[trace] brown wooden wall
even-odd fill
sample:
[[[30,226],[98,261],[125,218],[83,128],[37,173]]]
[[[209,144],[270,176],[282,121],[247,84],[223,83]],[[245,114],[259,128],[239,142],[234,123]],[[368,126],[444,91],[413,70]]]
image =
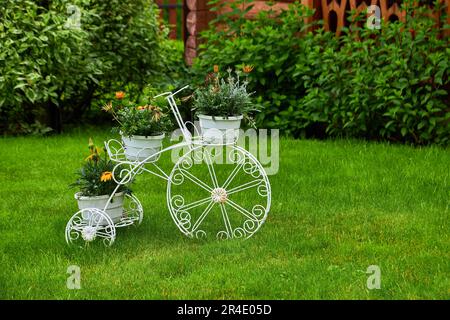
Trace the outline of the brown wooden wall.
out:
[[[313,19],[323,19],[325,29],[332,31],[339,35],[343,26],[347,25],[347,19],[350,10],[365,11],[369,5],[378,5],[381,10],[381,16],[385,21],[402,20],[405,18],[405,13],[400,10],[400,5],[402,1],[390,0],[301,0],[302,3],[317,11]],[[199,32],[207,28],[210,21],[214,18],[216,13],[210,12],[207,4],[209,0],[185,0],[185,7],[188,12],[186,18],[185,53],[186,63],[191,64],[197,53],[197,49],[199,44]],[[267,1],[253,1],[254,6],[246,16],[250,19],[255,16],[259,11],[268,9]],[[272,8],[275,10],[284,10],[293,0],[274,1],[276,3]],[[450,25],[450,0],[439,0],[446,4],[447,16],[447,21]],[[436,12],[435,17],[439,23],[441,18],[441,13]],[[419,1],[422,3],[430,3],[433,1]],[[219,10],[216,14],[220,14]]]
[[[185,40],[185,6],[184,1],[180,0],[155,0],[155,3],[159,6],[160,10],[160,18],[165,21],[165,23],[169,28],[169,39],[178,39]]]

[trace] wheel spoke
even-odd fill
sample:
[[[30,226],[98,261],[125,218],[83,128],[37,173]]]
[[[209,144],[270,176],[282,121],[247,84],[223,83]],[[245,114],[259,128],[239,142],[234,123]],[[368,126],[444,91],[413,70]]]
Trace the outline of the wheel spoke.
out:
[[[145,167],[142,167],[143,172],[144,171],[152,174],[167,181],[169,178],[168,176],[157,164],[153,162],[154,163],[150,163],[160,172],[158,173],[149,169]]]
[[[227,190],[227,194],[229,195],[251,188],[259,186],[263,181],[262,179],[258,179],[258,180],[251,181],[244,184],[236,187],[229,190]]]
[[[178,208],[176,208],[176,211],[186,211],[194,208],[204,204],[212,200],[210,196],[205,198],[191,203],[187,205],[182,206]]]
[[[218,188],[218,184],[216,174],[214,169],[213,162],[211,156],[209,152],[206,152],[207,156],[206,162],[211,179],[213,184],[214,188]]]
[[[213,200],[212,202],[211,200],[207,207],[203,212],[199,218],[197,220],[192,228],[191,233],[195,232],[198,227],[199,227],[206,217],[211,210],[214,204]]]
[[[245,156],[235,167],[226,180],[222,187],[222,188],[226,189],[228,186],[232,181],[240,169],[241,169],[245,162]]]
[[[96,236],[103,238],[107,238],[111,237],[111,233],[103,232],[101,232],[97,231],[96,234]]]
[[[230,156],[231,164],[223,169],[227,171],[222,172],[219,167],[222,162],[216,161],[219,154],[215,150],[209,150],[207,145],[198,145],[190,149],[188,153],[178,160],[168,177],[166,201],[172,218],[177,226],[185,235],[199,239],[208,236],[213,232],[218,239],[232,239],[252,236],[265,221],[270,205],[271,196],[270,191],[270,184],[262,166],[254,156],[246,150],[235,145],[231,147],[231,153],[227,152],[227,160]],[[258,197],[265,198],[260,200],[261,204],[252,203],[252,197]],[[198,193],[207,192],[205,195],[194,196],[196,189]],[[156,166],[152,171],[163,176]],[[201,158],[195,151],[203,151]],[[184,198],[190,194],[189,200]],[[193,164],[203,164],[198,166]]]
[[[231,224],[229,219],[227,211],[224,204],[220,204],[222,215],[224,222],[226,230],[227,233],[229,238],[232,238],[233,236]]]
[[[255,221],[258,221],[258,219],[255,215],[244,208],[243,208],[237,204],[233,201],[229,199],[225,202],[235,209],[241,213],[248,218]]]
[[[196,184],[204,189],[209,192],[213,192],[211,191],[214,190],[205,183],[196,177],[186,170],[184,169],[179,168],[179,171],[187,178]]]

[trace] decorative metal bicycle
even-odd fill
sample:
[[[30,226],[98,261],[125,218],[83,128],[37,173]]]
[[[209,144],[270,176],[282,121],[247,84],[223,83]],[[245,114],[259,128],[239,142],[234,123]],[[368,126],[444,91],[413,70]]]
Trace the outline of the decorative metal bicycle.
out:
[[[202,238],[214,236],[219,239],[249,238],[257,231],[265,221],[271,205],[271,187],[267,176],[262,166],[252,154],[236,144],[236,139],[231,143],[210,144],[200,134],[192,135],[187,126],[194,124],[183,121],[175,100],[175,95],[184,90],[187,86],[177,91],[164,93],[158,96],[166,96],[184,139],[182,142],[159,151],[141,161],[127,159],[123,145],[120,141],[112,139],[105,143],[106,149],[112,161],[117,163],[113,171],[113,177],[118,186],[111,195],[104,209],[89,208],[81,210],[74,214],[67,224],[65,234],[67,243],[90,241],[100,237],[106,245],[110,245],[114,242],[117,228],[142,223],[143,207],[135,195],[125,195],[123,214],[119,221],[112,221],[106,212],[120,185],[126,184],[133,180],[135,176],[147,172],[167,181],[166,200],[171,217],[181,232],[189,237]],[[177,149],[185,151],[168,175],[157,163],[162,153]]]

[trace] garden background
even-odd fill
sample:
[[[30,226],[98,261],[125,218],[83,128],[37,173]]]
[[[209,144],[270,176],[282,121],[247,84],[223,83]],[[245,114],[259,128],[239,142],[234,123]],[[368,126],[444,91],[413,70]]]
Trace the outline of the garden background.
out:
[[[186,28],[177,27],[184,39],[170,40],[170,29],[160,20],[161,12],[153,1],[52,0],[30,1],[0,0],[0,132],[0,165],[1,185],[0,226],[2,237],[0,244],[0,298],[386,298],[449,298],[449,220],[450,178],[448,145],[450,137],[448,17],[448,1],[371,1],[385,8],[396,7],[397,19],[382,19],[380,29],[366,27],[366,10],[348,12],[353,4],[367,6],[369,1],[321,1],[322,7],[335,12],[323,21],[310,7],[295,2],[255,12],[250,1],[236,1],[224,8],[221,1],[212,1],[208,8],[197,6],[194,15],[185,12]],[[254,65],[249,84],[262,111],[254,115],[258,127],[281,129],[280,173],[270,177],[273,189],[273,205],[267,221],[258,234],[249,241],[210,242],[204,243],[183,238],[173,224],[163,203],[165,186],[151,177],[140,180],[135,193],[141,193],[146,214],[142,227],[121,232],[112,249],[94,245],[82,251],[66,247],[63,237],[64,226],[76,206],[69,184],[85,153],[89,136],[100,142],[111,136],[111,118],[100,110],[121,89],[136,103],[147,100],[152,92],[174,89],[186,84],[199,85],[216,64],[222,70]],[[82,290],[68,290],[65,285],[68,265],[81,265],[83,278]],[[382,290],[368,290],[366,268],[374,263],[382,268]],[[194,119],[189,99],[181,106],[185,119]],[[171,165],[169,158],[161,161],[167,168]]]

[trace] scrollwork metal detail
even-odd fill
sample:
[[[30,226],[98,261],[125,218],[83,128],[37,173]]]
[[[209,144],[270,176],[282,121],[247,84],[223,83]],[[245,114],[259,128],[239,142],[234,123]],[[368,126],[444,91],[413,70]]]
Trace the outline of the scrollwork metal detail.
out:
[[[184,137],[184,142],[177,144],[156,152],[142,160],[129,161],[123,142],[113,139],[105,142],[105,148],[111,160],[117,164],[113,169],[113,179],[118,185],[116,189],[110,196],[110,201],[121,185],[131,183],[135,176],[147,172],[168,181],[167,188],[166,201],[172,218],[181,232],[187,236],[200,239],[207,238],[210,233],[218,239],[248,238],[257,232],[266,219],[271,203],[271,188],[267,175],[259,162],[250,152],[236,145],[236,139],[219,138],[219,143],[208,142],[203,135],[194,138],[187,128],[187,124],[192,125],[192,123],[184,123],[173,96],[187,87],[183,88],[174,93],[168,92],[160,95],[166,97]],[[71,243],[81,242],[88,243],[100,238],[105,244],[110,245],[114,242],[117,228],[142,223],[143,209],[139,200],[133,195],[127,194],[125,198],[123,214],[119,222],[114,223],[104,210],[93,208],[83,209],[74,214],[66,225],[66,242]],[[190,150],[179,159],[168,176],[156,163],[163,152],[188,146]],[[225,177],[219,175],[215,168],[217,158],[223,156],[223,148],[228,149],[226,155],[233,169]],[[200,198],[190,200],[186,196],[190,194],[196,196],[203,194]],[[142,159],[138,151],[137,159]],[[189,184],[193,186],[184,189]],[[196,188],[199,192],[192,192]],[[147,167],[152,167],[153,171]]]
[[[270,207],[271,194],[270,187],[266,173],[258,161],[247,151],[237,146],[232,146],[232,151],[228,156],[233,160],[232,169],[227,177],[218,178],[214,164],[214,158],[217,154],[211,154],[209,146],[197,146],[178,160],[169,176],[167,190],[167,204],[173,220],[182,233],[190,237],[201,238],[206,238],[212,230],[207,229],[221,223],[224,228],[215,232],[216,239],[249,238],[259,229],[264,222]],[[251,191],[251,196],[245,197],[247,202],[254,202],[252,206],[247,209],[248,205],[241,205],[236,202],[240,197],[234,198],[238,194],[244,194]],[[203,194],[204,198],[187,201],[185,196],[193,193],[193,187],[200,190],[193,194]],[[245,183],[235,177],[248,177]],[[217,223],[211,220],[216,219],[220,218]],[[205,225],[206,219],[210,223]]]
[[[81,210],[74,214],[67,224],[65,233],[66,241],[69,245],[75,243],[81,240],[85,243],[88,243],[98,238],[102,238],[104,243],[108,245],[112,245],[115,239],[116,231],[114,224],[110,217],[102,210],[94,208],[89,208]]]

